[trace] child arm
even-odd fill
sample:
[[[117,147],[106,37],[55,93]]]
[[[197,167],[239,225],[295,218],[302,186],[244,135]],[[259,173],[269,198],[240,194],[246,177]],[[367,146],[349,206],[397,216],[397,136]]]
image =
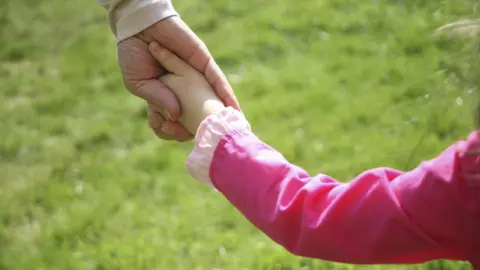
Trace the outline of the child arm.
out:
[[[433,160],[425,162],[410,172],[402,172],[388,168],[377,168],[365,172],[343,185],[327,175],[310,176],[305,170],[292,164],[277,151],[260,140],[251,132],[249,124],[242,113],[231,108],[225,108],[206,81],[204,77],[169,51],[160,48],[152,52],[157,59],[171,73],[160,78],[178,97],[182,106],[182,115],[180,119],[190,132],[196,134],[195,146],[187,161],[188,168],[193,177],[214,186],[249,220],[272,239],[294,254],[333,261],[361,264],[396,263],[419,263],[437,259],[465,259],[469,252],[467,242],[472,234],[466,233],[465,192],[458,173],[457,149],[463,142],[450,147]]]
[[[294,254],[304,256],[339,262],[366,264],[389,263],[419,263],[437,259],[463,259],[467,256],[463,246],[455,240],[462,231],[462,200],[455,178],[455,147],[450,147],[434,160],[424,163],[414,170],[406,173],[388,168],[377,168],[364,172],[348,183],[342,184],[327,175],[310,176],[305,170],[288,162],[283,156],[254,135],[242,114],[232,109],[228,108],[204,120],[200,127],[196,139],[196,145],[187,162],[191,175],[203,182],[210,182],[250,221],[272,239]]]

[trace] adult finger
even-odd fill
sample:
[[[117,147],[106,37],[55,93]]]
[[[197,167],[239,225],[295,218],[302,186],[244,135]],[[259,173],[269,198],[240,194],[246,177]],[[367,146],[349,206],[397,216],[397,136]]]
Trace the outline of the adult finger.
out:
[[[173,119],[176,119],[180,113],[180,106],[173,92],[166,86],[162,83],[158,81],[158,77],[166,72],[158,63],[150,53],[147,43],[136,37],[132,37],[123,41],[118,44],[118,59],[125,87],[133,94],[145,100],[149,103],[168,109]]]
[[[181,108],[175,95],[167,86],[157,79],[151,79],[138,82],[135,86],[135,90],[132,91],[134,94],[144,99],[150,103],[162,108],[166,109],[166,117],[171,120],[176,120],[180,117],[181,113]]]
[[[158,113],[152,109],[148,107],[148,122],[149,126],[155,133],[159,138],[166,140],[172,140],[174,139],[172,135],[167,134],[161,130],[164,122],[165,122],[165,119],[162,114]]]
[[[209,83],[213,88],[220,99],[226,106],[230,106],[238,110],[241,110],[240,105],[236,96],[232,88],[224,74],[216,63],[212,57],[206,66],[203,72],[206,78]]]
[[[149,105],[148,112],[148,122],[150,127],[159,138],[166,140],[175,140],[180,142],[187,141],[193,139],[193,137],[179,122],[175,122],[171,121],[165,119],[162,113],[153,105]]]

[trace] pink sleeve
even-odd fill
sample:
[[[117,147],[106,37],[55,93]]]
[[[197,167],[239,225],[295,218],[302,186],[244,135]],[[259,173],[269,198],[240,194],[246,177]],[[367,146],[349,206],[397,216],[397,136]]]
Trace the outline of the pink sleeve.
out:
[[[347,183],[343,184],[326,175],[311,176],[301,168],[290,163],[278,152],[258,139],[250,130],[248,123],[240,113],[229,108],[203,122],[196,137],[196,145],[187,162],[189,170],[193,176],[201,181],[213,184],[245,217],[272,239],[294,254],[333,261],[360,264],[399,263],[419,263],[437,259],[449,259],[466,260],[469,256],[468,234],[463,229],[467,228],[465,191],[457,179],[458,164],[457,147],[463,146],[462,142],[450,147],[433,160],[424,162],[412,171],[404,173],[390,168],[378,168],[366,171]]]

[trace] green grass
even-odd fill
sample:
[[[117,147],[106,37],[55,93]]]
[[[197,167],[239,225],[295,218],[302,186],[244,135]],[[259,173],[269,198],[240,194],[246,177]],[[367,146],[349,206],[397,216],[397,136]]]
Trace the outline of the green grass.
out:
[[[0,193],[0,269],[341,269],[471,269],[465,263],[433,262],[425,265],[360,267],[295,257],[271,241],[251,225],[220,195],[191,179],[184,168],[185,159],[191,148],[191,143],[177,144],[156,139],[147,126],[145,104],[124,90],[116,60],[115,44],[107,24],[104,10],[93,1],[28,0],[0,0]],[[480,16],[474,7],[477,0],[453,1],[408,0],[402,1],[315,0],[250,0],[234,1],[212,0],[179,0],[174,3],[184,19],[206,43],[230,80],[255,131],[260,137],[313,174],[323,172],[345,181],[370,167],[387,166],[408,170],[420,161],[432,157],[455,140],[464,137],[472,128],[472,106],[479,81],[479,61],[473,55],[476,44],[471,41],[434,37],[431,32],[442,24],[466,17]]]

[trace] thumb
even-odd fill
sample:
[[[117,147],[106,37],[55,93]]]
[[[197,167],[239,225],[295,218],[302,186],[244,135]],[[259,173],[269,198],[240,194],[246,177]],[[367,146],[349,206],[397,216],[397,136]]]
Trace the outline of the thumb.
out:
[[[185,75],[186,72],[193,71],[193,68],[186,63],[171,51],[162,46],[156,42],[152,42],[149,46],[150,51],[155,59],[168,71],[176,75]]]
[[[137,83],[136,91],[132,91],[136,95],[144,99],[151,104],[153,104],[166,110],[166,117],[171,120],[175,121],[179,118],[181,114],[181,110],[180,105],[174,93],[167,86],[157,79],[152,79],[148,80],[143,80]]]

